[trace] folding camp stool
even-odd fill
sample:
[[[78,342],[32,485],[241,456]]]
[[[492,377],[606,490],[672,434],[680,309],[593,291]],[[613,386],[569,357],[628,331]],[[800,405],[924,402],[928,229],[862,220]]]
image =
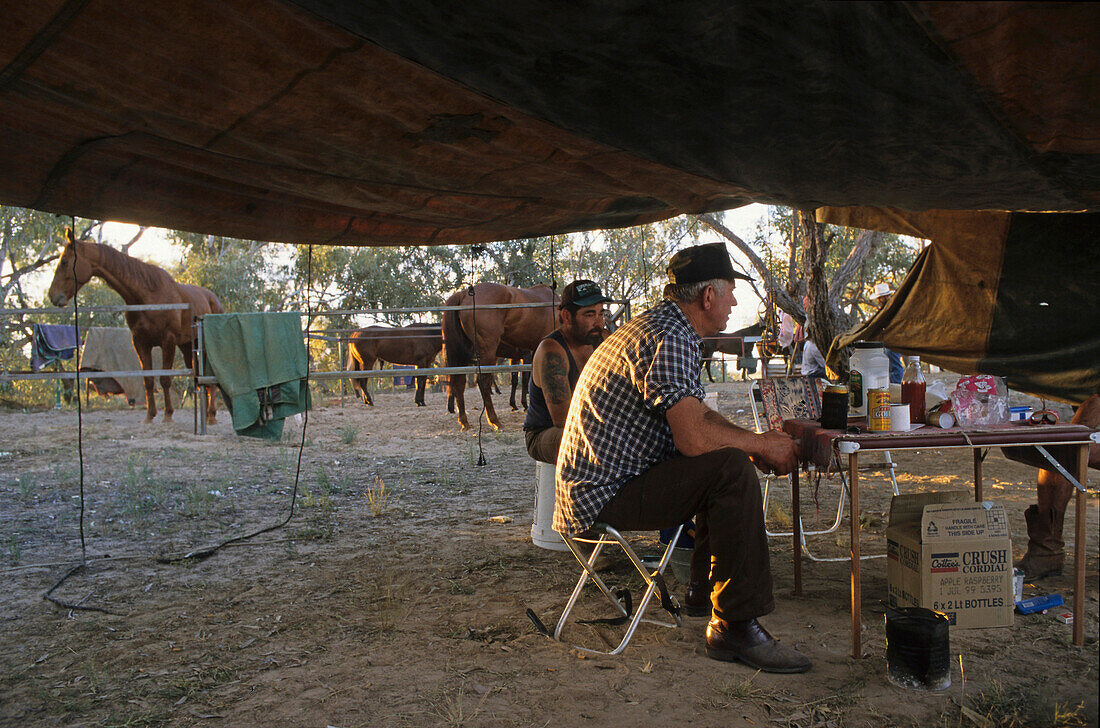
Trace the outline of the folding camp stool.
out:
[[[756,432],[763,432],[767,429],[781,429],[783,419],[819,419],[821,414],[821,398],[825,380],[818,378],[800,376],[767,378],[753,382],[750,386],[750,400]],[[834,521],[829,527],[817,530],[806,530],[802,525],[801,514],[795,514],[799,518],[800,532],[800,547],[810,561],[825,562],[849,561],[849,557],[824,557],[813,554],[808,546],[807,537],[830,534],[839,530],[844,510],[844,503],[848,488],[845,471],[836,460],[835,454],[830,468],[823,473],[812,470],[817,478],[830,475],[834,464],[841,481]],[[896,466],[889,451],[882,451],[884,462],[860,464],[860,472],[886,470],[895,496],[899,493],[896,477]],[[769,474],[764,477],[763,509],[766,518],[768,502],[774,476]],[[764,527],[768,538],[784,538],[793,536],[793,532],[773,532]],[[862,560],[884,558],[886,553],[861,555]],[[757,403],[757,391],[760,401],[759,409]]]
[[[610,619],[592,620],[587,622],[617,625],[627,623],[626,631],[619,644],[609,651],[601,651],[578,645],[572,645],[576,649],[590,654],[617,655],[623,651],[642,622],[668,627],[682,627],[682,621],[679,604],[667,588],[663,576],[683,528],[681,523],[652,571],[643,563],[629,543],[619,531],[606,523],[597,523],[583,535],[561,534],[564,541],[584,569],[556,625],[552,638],[561,642],[564,628],[586,584],[591,580],[613,605],[618,616]],[[629,590],[611,588],[596,570],[595,565],[604,545],[617,544],[623,551],[645,583],[645,589],[636,609],[632,608]],[[656,593],[660,593],[661,606],[672,616],[674,623],[646,617],[645,612]],[[579,544],[593,544],[592,552],[586,557]],[[540,623],[533,617],[537,627]]]

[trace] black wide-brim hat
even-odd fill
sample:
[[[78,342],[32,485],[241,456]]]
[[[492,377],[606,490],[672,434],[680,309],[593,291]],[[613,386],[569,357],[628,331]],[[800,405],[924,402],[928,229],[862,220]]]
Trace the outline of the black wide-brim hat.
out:
[[[717,242],[690,247],[680,250],[671,258],[666,270],[670,284],[681,285],[717,279],[730,280],[742,279],[752,281],[751,277],[734,269],[724,243]]]

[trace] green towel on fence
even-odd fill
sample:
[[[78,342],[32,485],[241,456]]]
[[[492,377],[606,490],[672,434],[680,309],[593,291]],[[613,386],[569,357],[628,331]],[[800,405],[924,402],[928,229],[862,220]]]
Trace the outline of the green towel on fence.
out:
[[[299,312],[282,313],[210,314],[203,318],[203,333],[206,358],[212,373],[231,402],[233,425],[238,434],[276,440],[281,438],[284,418],[311,408],[307,381],[308,361]]]

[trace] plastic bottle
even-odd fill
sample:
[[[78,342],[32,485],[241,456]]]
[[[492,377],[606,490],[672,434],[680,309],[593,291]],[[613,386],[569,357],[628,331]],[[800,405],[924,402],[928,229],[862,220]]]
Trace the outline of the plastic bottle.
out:
[[[881,342],[855,342],[850,360],[849,394],[850,398],[850,414],[864,417],[867,413],[867,401],[866,392],[870,389],[889,388],[889,360]]]
[[[910,422],[914,424],[925,424],[925,404],[926,382],[920,364],[919,356],[907,356],[907,366],[903,374],[901,385],[901,402],[910,406]]]

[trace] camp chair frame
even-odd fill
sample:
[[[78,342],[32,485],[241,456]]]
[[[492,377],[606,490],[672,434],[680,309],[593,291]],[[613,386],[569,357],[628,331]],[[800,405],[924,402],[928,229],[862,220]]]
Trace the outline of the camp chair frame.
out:
[[[751,383],[749,396],[756,432],[761,433],[768,429],[779,429],[784,418],[819,419],[821,412],[821,401],[824,379],[798,376],[765,378]],[[823,475],[828,478],[834,467],[841,481],[834,520],[826,529],[808,530],[803,526],[801,513],[797,514],[800,528],[800,546],[807,559],[818,562],[837,562],[848,561],[849,557],[824,557],[813,554],[808,545],[807,537],[825,535],[837,532],[843,519],[845,499],[849,489],[845,472],[834,453],[830,467],[823,472],[810,465],[809,470],[814,473],[816,485]],[[861,464],[859,468],[861,472],[886,470],[895,496],[899,493],[895,472],[896,466],[889,451],[883,451],[884,462]],[[775,476],[769,474],[764,477],[763,509],[766,520],[769,496]],[[770,538],[785,538],[793,536],[793,532],[769,531],[765,521],[765,533]],[[861,560],[884,558],[885,554],[861,555]],[[757,405],[757,392],[760,396],[760,406]],[[777,393],[780,389],[784,390],[782,397]],[[778,385],[779,380],[789,386]]]
[[[630,641],[639,625],[643,622],[665,627],[682,627],[682,619],[678,602],[668,591],[663,578],[664,573],[683,528],[681,523],[652,571],[643,563],[622,533],[606,523],[597,523],[583,535],[561,534],[563,539],[583,569],[578,581],[563,610],[552,636],[557,641],[563,641],[562,635],[572,611],[588,582],[593,582],[615,608],[618,617],[608,620],[600,620],[606,623],[628,623],[622,640],[609,651],[602,651],[579,645],[573,645],[574,649],[587,653],[612,656],[620,654]],[[605,545],[619,545],[647,586],[635,610],[630,609],[629,598],[626,605],[600,575],[595,567],[598,558]],[[645,612],[653,598],[660,591],[662,605],[671,615],[675,622],[670,622],[646,617]],[[586,557],[579,544],[593,544],[592,552]]]

